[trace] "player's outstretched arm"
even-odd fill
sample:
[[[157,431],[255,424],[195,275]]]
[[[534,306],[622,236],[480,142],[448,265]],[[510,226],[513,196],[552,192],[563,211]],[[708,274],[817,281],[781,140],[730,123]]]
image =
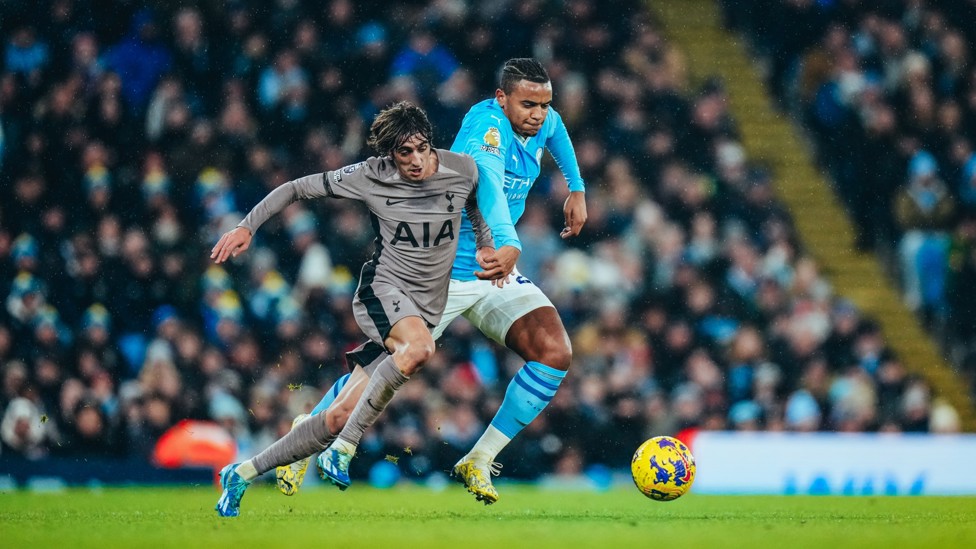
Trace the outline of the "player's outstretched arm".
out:
[[[212,250],[210,258],[219,264],[232,257],[236,257],[248,249],[253,235],[260,226],[271,217],[279,212],[289,204],[298,199],[320,198],[330,196],[324,184],[324,174],[315,174],[290,181],[281,185],[272,191],[254,207],[236,228],[223,234]]]
[[[215,263],[220,264],[232,257],[236,257],[248,249],[253,236],[250,230],[244,227],[236,227],[236,228],[223,234],[212,250],[211,257]]]

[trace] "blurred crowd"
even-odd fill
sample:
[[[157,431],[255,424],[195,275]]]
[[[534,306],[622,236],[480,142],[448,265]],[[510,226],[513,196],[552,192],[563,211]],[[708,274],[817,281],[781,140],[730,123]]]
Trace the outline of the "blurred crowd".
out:
[[[877,324],[832,292],[814,260],[805,255],[787,212],[774,200],[769,173],[746,159],[721,81],[688,83],[683,55],[670,46],[639,0],[493,1],[430,0],[399,3],[283,0],[225,0],[135,3],[122,0],[48,0],[0,5],[0,297],[1,459],[9,456],[148,459],[159,436],[183,417],[217,421],[235,436],[241,457],[251,456],[286,431],[293,416],[308,409],[346,368],[343,353],[363,339],[350,311],[358,270],[371,251],[372,232],[360,207],[333,199],[295,203],[261,229],[250,251],[221,268],[208,261],[212,244],[270,190],[291,179],[364,159],[366,126],[377,111],[397,99],[418,102],[430,112],[438,146],[448,147],[467,107],[494,93],[497,68],[510,56],[535,56],[545,63],[553,80],[555,104],[572,135],[587,188],[589,219],[579,239],[559,239],[566,185],[554,164],[546,164],[518,228],[525,249],[518,268],[551,296],[573,338],[574,367],[549,407],[501,456],[507,476],[578,473],[595,464],[623,467],[646,437],[688,430],[956,431],[959,417],[891,353]],[[459,319],[441,339],[433,361],[407,384],[360,448],[359,472],[391,455],[408,476],[444,471],[473,444],[493,415],[520,360]]]
[[[950,355],[972,382],[976,376],[976,238],[976,3],[969,0],[928,1],[842,0],[760,0],[749,2],[724,2],[729,24],[752,35],[758,52],[770,60],[770,85],[784,105],[800,115],[817,143],[819,155],[858,226],[858,246],[891,257],[908,305],[945,337]]]

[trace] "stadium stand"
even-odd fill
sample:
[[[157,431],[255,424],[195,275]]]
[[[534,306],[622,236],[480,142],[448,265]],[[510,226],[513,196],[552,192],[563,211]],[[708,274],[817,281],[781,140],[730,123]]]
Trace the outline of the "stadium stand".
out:
[[[976,65],[972,64],[976,53],[976,7],[970,2],[771,2],[772,11],[753,9],[764,2],[724,3],[726,24],[748,37],[757,55],[780,68],[769,73],[770,89],[776,91],[781,104],[803,122],[816,146],[819,159],[855,223],[857,247],[882,256],[902,291],[905,304],[917,313],[976,392],[976,326],[972,320],[976,306],[972,286],[976,257],[972,252],[976,228],[976,204],[972,190],[976,184]],[[790,39],[790,30],[771,23],[789,12],[789,24],[804,28]]]

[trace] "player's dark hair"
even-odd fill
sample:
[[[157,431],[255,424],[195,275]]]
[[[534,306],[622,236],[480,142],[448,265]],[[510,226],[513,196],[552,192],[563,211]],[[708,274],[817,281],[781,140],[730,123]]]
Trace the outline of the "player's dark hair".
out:
[[[527,80],[531,82],[543,84],[550,81],[549,75],[541,63],[532,58],[513,58],[505,62],[501,70],[499,80],[499,87],[507,94],[511,93],[520,80]]]
[[[424,110],[408,101],[401,101],[383,110],[374,118],[367,143],[378,155],[390,155],[407,140],[414,135],[419,134],[431,144],[433,140],[433,129]]]

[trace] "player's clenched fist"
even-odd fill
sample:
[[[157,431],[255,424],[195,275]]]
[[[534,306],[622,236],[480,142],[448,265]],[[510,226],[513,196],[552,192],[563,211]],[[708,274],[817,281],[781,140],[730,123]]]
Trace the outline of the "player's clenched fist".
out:
[[[251,242],[252,236],[251,232],[247,229],[243,227],[238,227],[223,234],[213,249],[210,257],[218,264],[222,263],[231,257],[236,257],[241,253],[247,250]]]
[[[477,278],[483,280],[491,280],[493,285],[502,288],[509,280],[509,275],[513,272],[516,262],[520,255],[520,250],[512,246],[503,246],[497,250],[489,247],[480,247],[476,253],[476,260],[484,271],[478,271],[474,273]]]

